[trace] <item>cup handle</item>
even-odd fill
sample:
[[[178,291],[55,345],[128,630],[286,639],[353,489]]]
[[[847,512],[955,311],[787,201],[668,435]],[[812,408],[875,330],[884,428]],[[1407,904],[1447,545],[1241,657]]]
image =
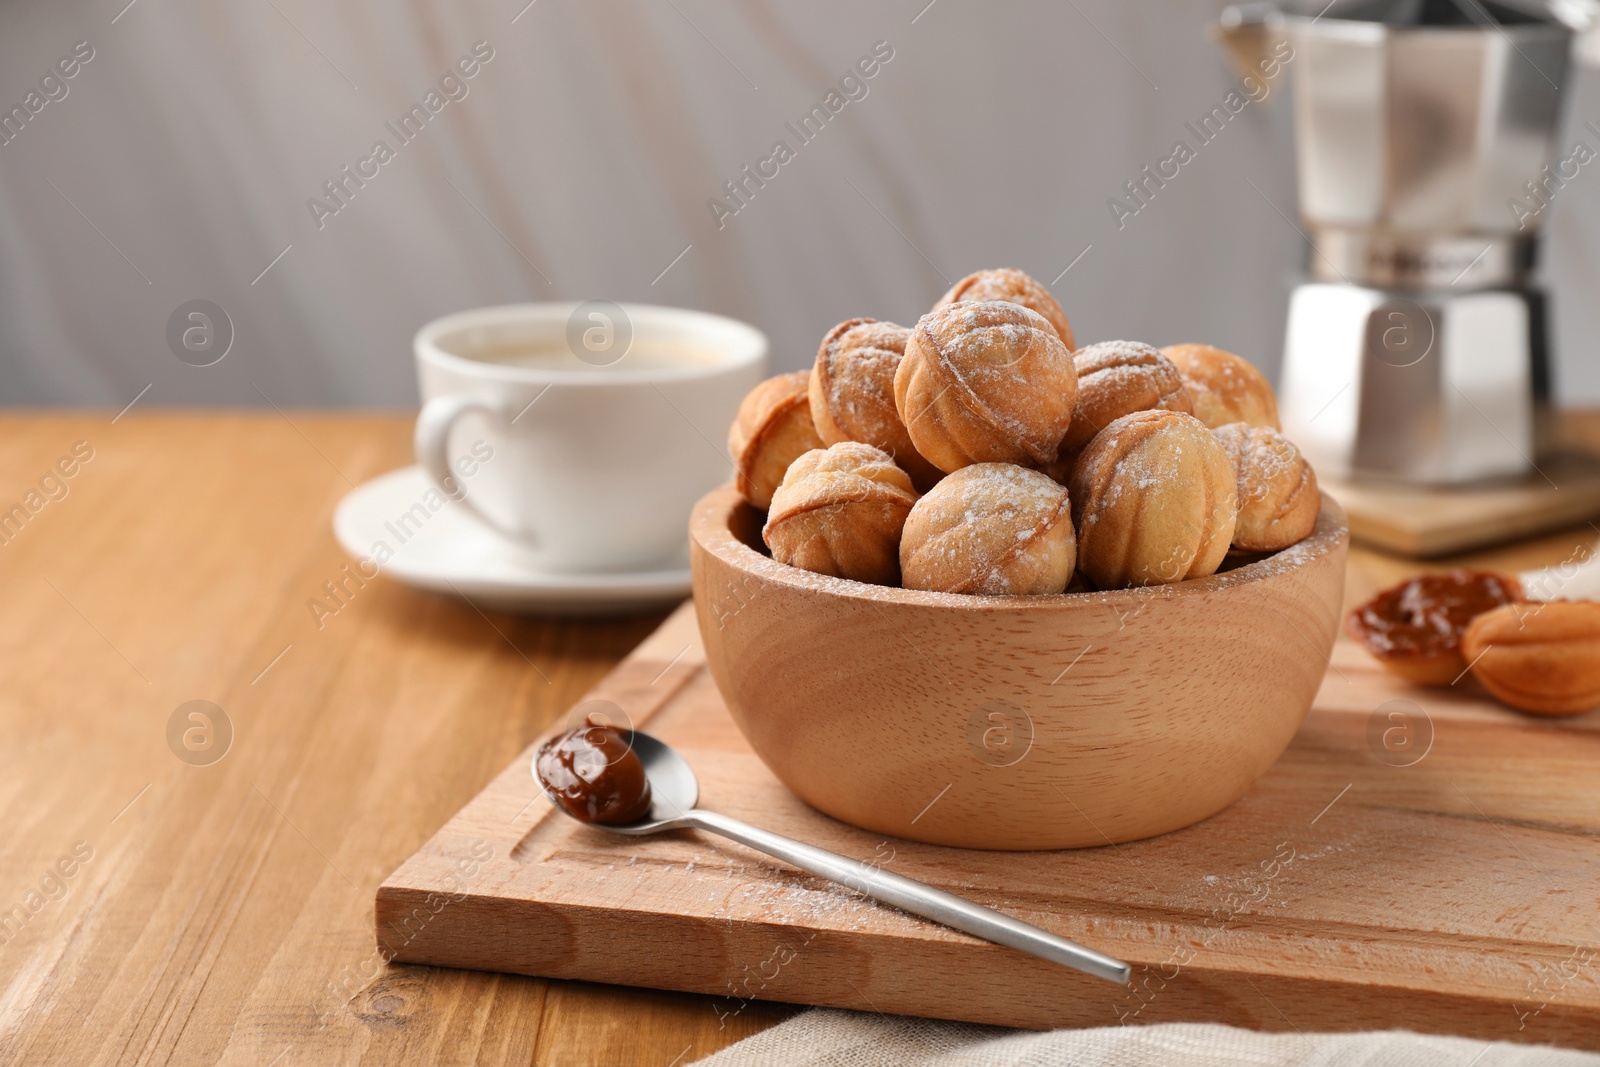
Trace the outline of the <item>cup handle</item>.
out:
[[[477,507],[462,481],[451,471],[448,450],[450,431],[460,417],[470,412],[480,412],[502,423],[508,422],[506,406],[497,398],[465,393],[456,393],[435,397],[425,403],[417,420],[414,436],[414,449],[417,460],[434,484],[446,497],[463,505],[488,526],[509,537],[520,539],[523,535],[507,528],[496,519]]]

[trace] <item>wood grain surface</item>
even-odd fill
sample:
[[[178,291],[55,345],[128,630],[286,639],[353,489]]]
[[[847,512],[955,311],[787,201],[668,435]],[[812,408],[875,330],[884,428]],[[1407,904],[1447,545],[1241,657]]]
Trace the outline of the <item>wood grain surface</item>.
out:
[[[759,514],[726,486],[703,497],[689,518],[694,599],[708,670],[740,733],[779,781],[817,811],[886,836],[973,849],[1057,849],[1125,842],[1186,827],[1232,804],[1283,753],[1313,703],[1339,626],[1349,534],[1339,507],[1326,499],[1311,535],[1283,553],[1198,580],[1069,596],[975,596],[866,585],[788,567],[760,551]]]
[[[0,541],[0,725],[1,909],[22,907],[26,921],[0,930],[0,1061],[31,1063],[610,1063],[665,1067],[689,1062],[786,1016],[792,1009],[749,999],[736,1011],[708,996],[376,962],[372,897],[380,884],[663,619],[554,623],[503,616],[377,578],[331,601],[322,583],[344,580],[328,520],[350,484],[410,462],[411,416],[150,413],[139,405],[113,423],[114,412],[0,416],[0,513],[39,490],[38,512]],[[1475,777],[1457,783],[1487,812],[1528,805],[1532,783],[1495,781],[1502,713],[1462,704],[1450,721],[1473,723]],[[194,699],[216,702],[235,727],[226,755],[206,767],[180,761],[166,739],[174,710]],[[1525,821],[1575,828],[1594,821],[1572,732],[1546,725],[1550,771],[1571,784],[1569,799],[1528,810]],[[1514,569],[1561,561],[1596,534],[1585,526],[1470,561]],[[1473,823],[1484,840],[1480,877],[1493,880],[1523,861],[1458,797],[1437,823]],[[1360,596],[1415,571],[1415,563],[1353,552],[1348,596]],[[94,453],[70,478],[39,484],[82,440]],[[1514,920],[1549,924],[1544,899],[1508,903]],[[1557,857],[1570,832],[1530,828]],[[1560,987],[1529,1029],[1549,1024],[1567,993]],[[1365,777],[1315,825],[1320,832],[1363,787]],[[1321,770],[1330,797],[1352,779]],[[318,624],[308,600],[338,609]],[[1311,752],[1332,742],[1310,734]]]
[[[331,600],[322,583],[345,581],[329,522],[334,506],[352,484],[410,462],[411,417],[150,414],[137,407],[113,423],[114,413],[0,417],[0,513],[39,490],[43,506],[0,544],[0,811],[0,909],[21,908],[0,931],[0,1063],[219,1063],[248,1065],[446,1063],[544,1064],[689,1062],[789,1014],[760,1004],[721,1024],[706,998],[382,963],[374,954],[372,897],[380,881],[662,620],[544,622],[488,613],[378,577]],[[235,732],[225,756],[205,767],[179,761],[166,738],[177,707],[198,698],[221,706]],[[38,484],[80,441],[94,452],[69,478]],[[318,622],[308,600],[338,609]]]

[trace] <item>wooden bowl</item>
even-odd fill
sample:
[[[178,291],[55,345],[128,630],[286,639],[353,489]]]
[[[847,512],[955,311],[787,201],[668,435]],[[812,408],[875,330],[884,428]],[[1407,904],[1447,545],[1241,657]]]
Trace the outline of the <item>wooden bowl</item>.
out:
[[[739,727],[757,754],[787,787],[819,811],[866,830],[934,844],[1012,850],[1097,846],[1165,833],[1205,819],[1237,799],[1282,753],[1307,713],[1325,671],[1339,622],[1349,532],[1342,509],[1326,495],[1312,536],[1271,557],[1208,578],[1136,590],[1023,597],[967,596],[882,587],[810,573],[776,562],[760,546],[761,515],[726,486],[703,497],[690,518],[693,591],[710,671]]]

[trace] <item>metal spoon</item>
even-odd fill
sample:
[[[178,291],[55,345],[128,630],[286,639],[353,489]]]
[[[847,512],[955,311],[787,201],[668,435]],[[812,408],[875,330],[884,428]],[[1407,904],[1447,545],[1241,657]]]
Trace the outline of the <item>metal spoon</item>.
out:
[[[964,932],[1117,983],[1129,982],[1130,965],[1001,913],[933,887],[697,807],[698,780],[687,762],[665,743],[641,731],[620,730],[644,765],[652,793],[652,805],[647,819],[627,825],[588,824],[604,830],[636,837],[673,829],[692,828],[718,834],[911,913]]]

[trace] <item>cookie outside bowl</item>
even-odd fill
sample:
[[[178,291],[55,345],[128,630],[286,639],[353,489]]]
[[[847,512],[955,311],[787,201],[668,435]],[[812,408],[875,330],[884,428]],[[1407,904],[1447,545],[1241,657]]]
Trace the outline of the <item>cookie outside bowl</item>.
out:
[[[1314,532],[1301,543],[1254,563],[1201,579],[1129,590],[1012,597],[937,593],[871,585],[799,570],[774,561],[760,549],[760,515],[726,485],[701,499],[690,521],[694,599],[709,669],[736,723],[758,756],[802,800],[834,818],[871,831],[933,844],[1000,850],[1059,849],[1137,840],[1191,825],[1232,804],[1281,755],[1301,723],[1320,685],[1340,621],[1348,529],[1341,507],[1325,495]]]

